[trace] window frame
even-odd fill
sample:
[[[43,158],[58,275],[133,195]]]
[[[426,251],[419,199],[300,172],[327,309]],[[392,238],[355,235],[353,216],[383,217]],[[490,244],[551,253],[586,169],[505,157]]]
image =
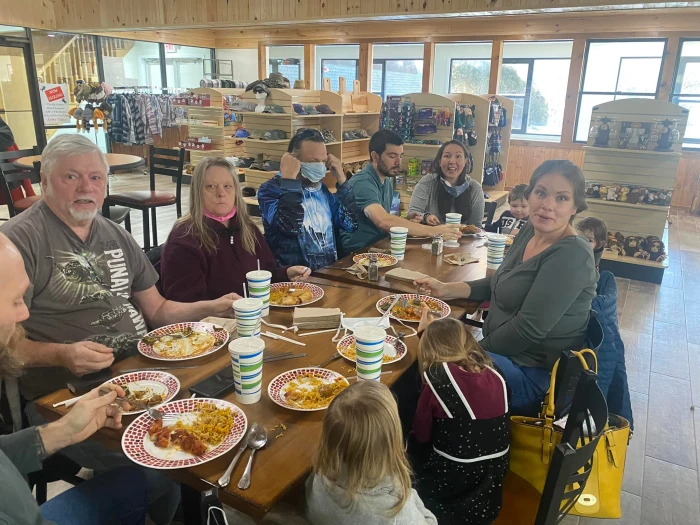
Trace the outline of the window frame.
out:
[[[612,95],[615,101],[617,96],[638,97],[651,97],[658,99],[662,78],[664,64],[668,47],[668,38],[628,38],[626,39],[588,39],[586,42],[581,79],[579,86],[576,111],[576,116],[574,124],[572,142],[580,144],[585,144],[588,140],[577,140],[576,135],[579,124],[581,106],[582,100],[584,95]],[[642,42],[664,42],[664,47],[660,57],[620,57],[620,66],[624,58],[661,58],[658,77],[656,87],[656,91],[647,93],[596,91],[584,92],[584,88],[588,66],[590,46],[593,43],[624,43],[627,42],[637,43]],[[618,72],[616,80],[616,89],[619,83],[620,68]]]
[[[381,92],[377,93],[370,90],[373,94],[379,95],[384,102],[386,95],[386,68],[387,62],[400,61],[419,61],[424,62],[424,58],[383,58],[381,59],[373,59],[373,66],[378,64],[382,66],[382,83]],[[370,80],[370,89],[371,87],[371,78]]]
[[[458,58],[450,58],[450,65],[448,73],[448,87],[447,94],[453,94],[458,92],[451,92],[452,86],[452,79],[453,63],[455,60],[462,61],[484,61],[490,63],[489,71],[493,64],[491,58],[476,58],[472,57]],[[481,94],[475,93],[476,96]]]
[[[323,82],[324,64],[327,61],[336,61],[340,60],[349,61],[355,61],[355,78],[359,80],[359,59],[347,58],[321,58],[321,65],[319,75],[320,73],[320,85],[323,86]],[[346,85],[346,90],[352,91],[352,85]]]
[[[286,60],[287,59],[272,58],[268,58],[268,70],[270,74],[280,71],[273,71],[273,62],[277,62]],[[301,63],[300,59],[294,59],[299,61],[297,64],[288,64],[291,65],[296,65],[297,69],[297,79],[303,80],[302,74]],[[282,64],[274,63],[275,67],[278,68]],[[293,88],[293,81],[292,86]]]
[[[678,84],[678,78],[682,68],[684,70],[688,63],[700,63],[700,56],[692,57],[682,57],[683,45],[687,42],[700,42],[700,38],[681,38],[679,42],[679,50],[675,65],[672,85],[669,94],[669,101],[678,105],[680,101],[674,101],[677,99],[686,99],[683,101],[696,102],[700,103],[700,93],[694,94],[684,94],[675,90]],[[691,139],[684,136],[683,143],[691,146],[682,147],[682,150],[695,151],[700,150],[700,139]]]

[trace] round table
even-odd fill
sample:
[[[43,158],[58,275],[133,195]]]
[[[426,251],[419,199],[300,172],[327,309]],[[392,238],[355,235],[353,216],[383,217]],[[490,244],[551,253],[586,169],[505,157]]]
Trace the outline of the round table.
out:
[[[145,165],[145,159],[134,155],[123,154],[107,153],[106,156],[108,164],[110,168],[110,172],[117,170],[123,170],[137,168]],[[33,169],[34,165],[34,162],[41,161],[41,156],[39,155],[33,156],[23,157],[13,162],[14,166],[20,169]]]

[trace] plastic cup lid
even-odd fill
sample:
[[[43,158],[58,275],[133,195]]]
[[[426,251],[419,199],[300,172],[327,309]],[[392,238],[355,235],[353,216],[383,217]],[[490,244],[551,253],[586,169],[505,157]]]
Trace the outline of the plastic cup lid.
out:
[[[246,278],[249,279],[271,279],[272,275],[271,272],[264,270],[254,270],[246,273]]]
[[[246,337],[244,338],[233,339],[229,345],[229,352],[232,353],[242,354],[255,353],[265,349],[265,343],[262,338],[254,337]]]
[[[375,326],[363,326],[355,329],[354,333],[356,340],[369,341],[383,341],[386,337],[386,330],[382,328]]]
[[[261,299],[253,298],[243,298],[237,300],[233,302],[233,307],[237,310],[248,310],[250,311],[263,308],[263,302]]]

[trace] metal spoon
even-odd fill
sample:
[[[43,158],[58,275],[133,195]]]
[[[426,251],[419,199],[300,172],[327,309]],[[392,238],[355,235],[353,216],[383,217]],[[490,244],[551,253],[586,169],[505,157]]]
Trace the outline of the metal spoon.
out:
[[[258,423],[255,423],[248,432],[247,436],[245,437],[231,463],[225,472],[218,481],[217,483],[220,488],[225,488],[229,485],[232,472],[243,453],[248,446],[248,441],[252,434],[252,428]]]
[[[268,438],[266,429],[255,422],[251,428],[248,440],[248,445],[252,450],[245,471],[238,484],[238,488],[242,490],[248,489],[250,486],[253,461],[255,452],[266,445]]]

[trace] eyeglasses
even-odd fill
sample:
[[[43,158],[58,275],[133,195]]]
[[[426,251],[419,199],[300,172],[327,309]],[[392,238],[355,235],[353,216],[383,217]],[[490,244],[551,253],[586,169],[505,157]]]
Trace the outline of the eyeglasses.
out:
[[[319,130],[311,128],[300,128],[295,134],[294,138],[300,140],[307,140],[313,138],[319,138],[323,141],[323,136]]]

